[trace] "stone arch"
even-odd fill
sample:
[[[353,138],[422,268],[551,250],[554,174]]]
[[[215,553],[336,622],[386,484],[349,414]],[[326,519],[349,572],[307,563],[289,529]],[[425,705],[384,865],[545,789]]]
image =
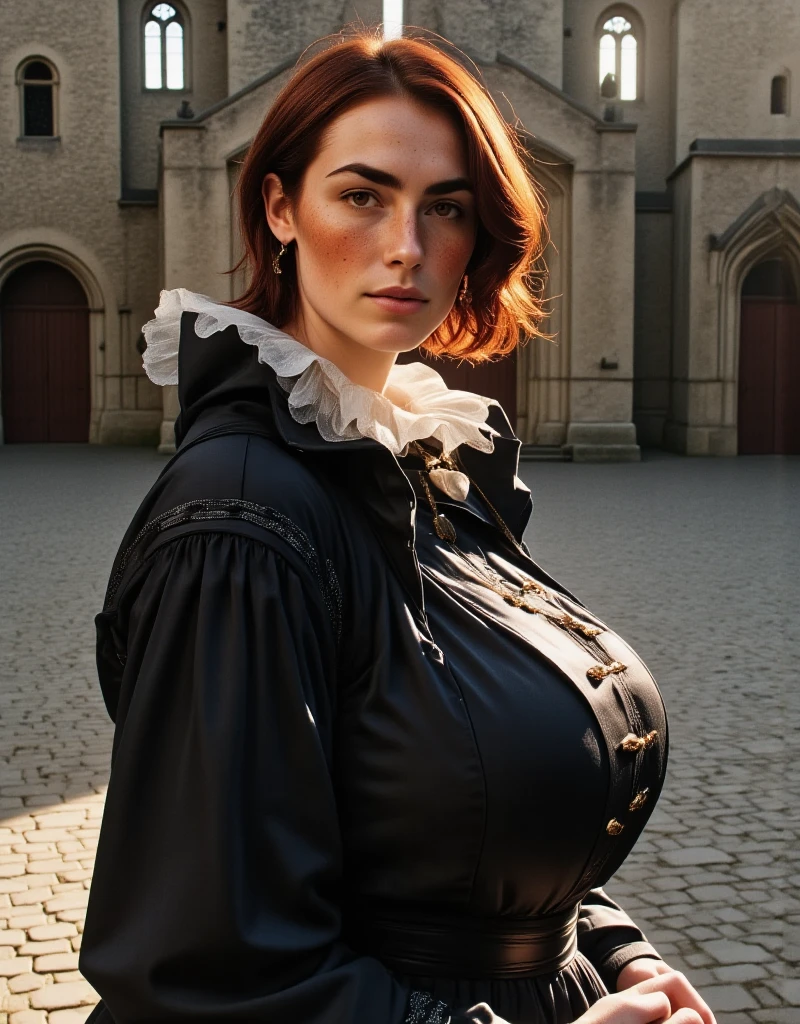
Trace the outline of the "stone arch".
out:
[[[786,262],[794,279],[796,288],[800,292],[800,204],[790,191],[776,187],[762,194],[723,234],[710,236],[710,248],[717,258],[717,279],[719,300],[717,354],[717,364],[723,387],[723,425],[736,429],[737,423],[739,352],[740,342],[740,302],[742,285],[746,276],[755,265],[770,258],[780,258]]]
[[[108,289],[101,286],[100,275],[91,267],[89,262],[68,249],[50,242],[42,241],[11,245],[6,249],[0,248],[0,290],[11,272],[29,262],[42,261],[55,263],[73,274],[83,288],[89,303],[89,324],[91,407],[89,441],[94,443],[98,440],[100,416],[104,407],[104,391],[102,379],[110,361],[119,360],[119,334],[116,323],[107,316],[107,311],[114,307],[105,300]]]

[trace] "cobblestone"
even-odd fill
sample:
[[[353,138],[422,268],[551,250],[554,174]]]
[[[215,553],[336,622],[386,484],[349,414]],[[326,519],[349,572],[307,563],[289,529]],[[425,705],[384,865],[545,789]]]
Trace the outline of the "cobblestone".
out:
[[[93,616],[101,606],[110,563],[127,521],[164,460],[149,451],[73,447],[0,447],[0,603],[14,612],[0,620],[0,713],[3,743],[0,753],[0,950],[0,983],[0,1024],[83,1024],[98,996],[75,969],[107,777],[112,731],[100,695],[93,663]]]
[[[626,906],[670,964],[684,971],[715,1010],[719,1024],[800,1024],[800,986],[796,961],[800,958],[800,923],[794,895],[800,885],[800,693],[789,629],[800,590],[797,510],[800,506],[800,460],[775,457],[692,461],[654,452],[634,467],[523,463],[521,475],[533,492],[535,508],[528,539],[536,559],[624,636],[644,659],[662,688],[670,719],[670,761],[664,792],[644,835],[606,890]],[[710,970],[691,963],[699,953],[713,958]]]
[[[793,895],[800,886],[800,703],[786,628],[798,601],[797,509],[800,505],[800,459],[694,460],[655,454],[636,465],[521,464],[536,504],[528,537],[534,557],[628,640],[649,665],[662,690],[670,716],[670,764],[663,796],[637,848],[607,887],[641,925],[668,962],[685,972],[714,1008],[719,1024],[799,1024],[800,901]],[[13,612],[0,620],[0,709],[3,743],[0,753],[0,1024],[83,1024],[97,997],[75,968],[105,790],[112,734],[95,675],[93,617],[101,606],[111,560],[132,512],[165,461],[148,450],[65,446],[0,446],[0,603]]]

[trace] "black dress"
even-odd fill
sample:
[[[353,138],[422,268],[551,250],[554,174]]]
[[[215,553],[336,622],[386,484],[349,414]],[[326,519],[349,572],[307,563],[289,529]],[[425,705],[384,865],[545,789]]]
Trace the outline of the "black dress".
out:
[[[417,1024],[441,1021],[482,1001],[511,1024],[569,1024],[614,985],[619,970],[636,956],[658,956],[631,919],[599,889],[625,859],[652,811],[665,777],[668,726],[658,688],[635,652],[504,536],[475,486],[464,503],[437,497],[469,562],[436,535],[414,455],[397,458],[371,439],[332,443],[290,417],[283,388],[232,329],[199,339],[186,312],[181,324],[179,450],[143,502],[120,548],[98,626],[98,666],[106,704],[116,723],[112,768],[79,965],[103,1000],[90,1019],[121,1024],[145,1021],[257,1021],[272,1024]],[[492,454],[461,446],[461,463],[520,541],[531,510],[530,494],[516,475],[519,443],[498,406],[488,420],[499,433]],[[545,614],[530,614],[473,579],[486,563],[510,583],[533,579],[541,590],[531,598]],[[553,624],[565,612],[595,636]]]

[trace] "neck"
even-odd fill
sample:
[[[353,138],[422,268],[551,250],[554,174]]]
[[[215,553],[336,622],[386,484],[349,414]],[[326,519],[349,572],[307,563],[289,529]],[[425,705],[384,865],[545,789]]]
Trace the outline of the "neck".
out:
[[[298,315],[282,329],[322,357],[332,362],[353,382],[383,394],[385,390],[390,372],[396,361],[397,353],[372,349],[358,343],[325,321],[304,303]]]

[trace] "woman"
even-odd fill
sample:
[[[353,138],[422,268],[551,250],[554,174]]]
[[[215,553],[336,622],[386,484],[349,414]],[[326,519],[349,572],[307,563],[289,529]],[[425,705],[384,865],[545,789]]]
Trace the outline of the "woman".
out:
[[[623,862],[651,813],[665,776],[667,738],[664,704],[647,669],[626,644],[533,562],[522,538],[532,502],[516,473],[519,444],[500,405],[486,398],[447,389],[438,374],[421,362],[398,366],[396,356],[420,347],[479,360],[512,350],[521,329],[535,335],[542,311],[530,277],[543,235],[541,207],[513,137],[486,92],[458,62],[428,41],[358,36],[323,49],[299,69],[271,107],[245,161],[238,188],[250,287],[229,306],[181,289],[166,293],[146,330],[146,368],[153,381],[179,384],[178,450],[138,510],[119,551],[98,625],[98,664],[105,700],[116,727],[111,778],[79,963],[103,1000],[90,1019],[98,1021],[262,1021],[271,1024],[402,1024],[489,1020],[519,1024],[713,1024],[713,1015],[682,975],[669,969],[633,922],[599,887]]]

